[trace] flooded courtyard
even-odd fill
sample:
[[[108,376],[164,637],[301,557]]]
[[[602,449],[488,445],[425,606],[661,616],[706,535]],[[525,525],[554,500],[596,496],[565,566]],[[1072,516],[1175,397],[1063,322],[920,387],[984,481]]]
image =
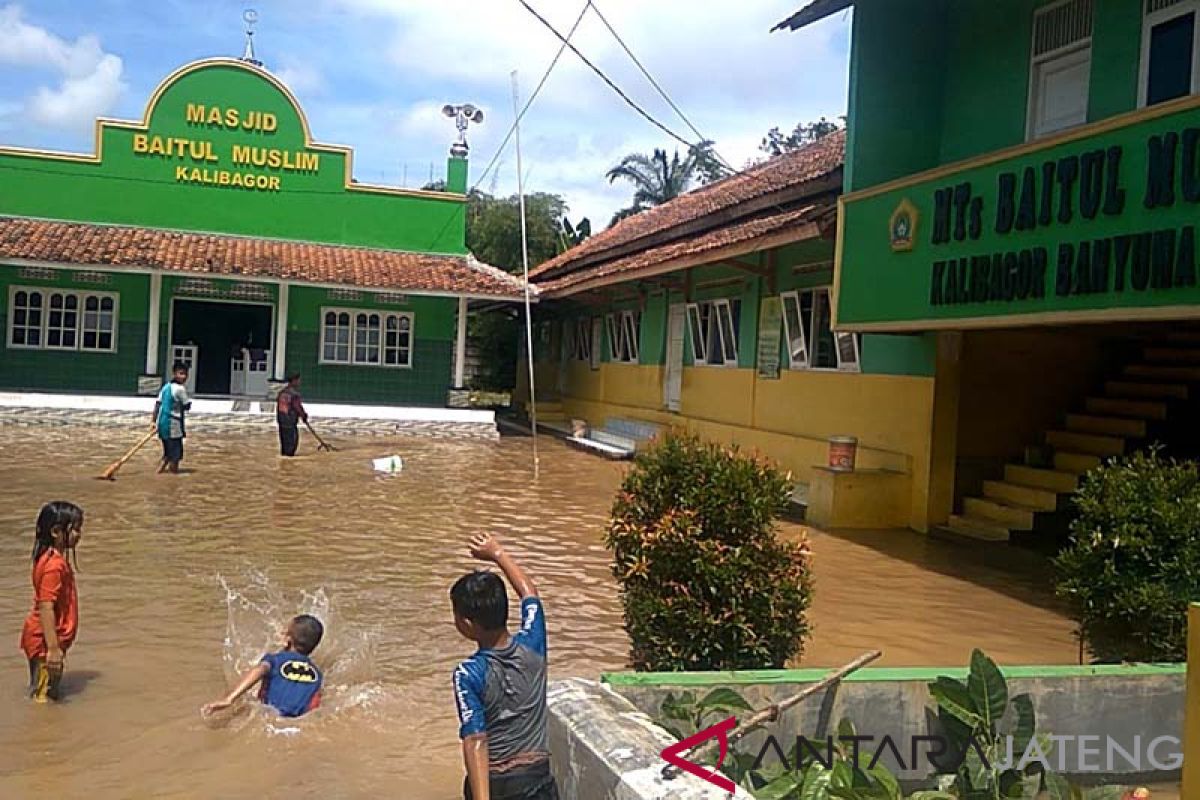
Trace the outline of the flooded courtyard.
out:
[[[620,670],[626,658],[619,603],[602,537],[609,506],[625,468],[545,441],[539,479],[533,479],[528,438],[471,443],[417,438],[342,438],[339,452],[317,454],[305,437],[298,460],[281,462],[273,434],[216,435],[197,425],[179,477],[152,475],[155,456],[149,449],[127,464],[113,484],[92,479],[138,437],[132,430],[77,427],[0,427],[0,615],[11,633],[0,653],[0,797],[354,797],[381,796],[441,800],[460,796],[461,768],[449,679],[453,666],[471,650],[451,626],[447,587],[474,563],[465,554],[465,540],[473,531],[496,531],[536,577],[547,606],[552,678]],[[1047,591],[1043,559],[1024,552],[975,548],[891,532],[839,536],[813,532],[817,588],[804,666],[833,666],[871,648],[883,649],[885,665],[962,665],[978,645],[1003,664],[1074,663],[1077,646]],[[82,504],[88,517],[79,553],[80,635],[68,658],[65,702],[49,708],[25,701],[26,667],[16,639],[30,602],[29,555],[36,510],[50,498]],[[254,708],[219,725],[200,720],[199,705],[224,693],[235,675],[276,644],[279,624],[300,610],[317,613],[326,623],[327,635],[314,657],[327,671],[324,707],[300,721],[281,722]],[[397,476],[375,476],[369,460],[393,453],[403,456],[406,468]]]

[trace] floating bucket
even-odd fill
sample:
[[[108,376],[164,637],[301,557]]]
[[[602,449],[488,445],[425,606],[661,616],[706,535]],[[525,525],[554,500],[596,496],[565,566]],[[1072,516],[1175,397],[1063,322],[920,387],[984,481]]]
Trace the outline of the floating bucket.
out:
[[[403,468],[403,461],[400,456],[396,455],[386,457],[372,460],[374,471],[391,474],[398,474]]]
[[[857,438],[848,436],[835,436],[828,440],[829,446],[828,465],[831,470],[840,471],[853,471],[855,466],[857,447]]]

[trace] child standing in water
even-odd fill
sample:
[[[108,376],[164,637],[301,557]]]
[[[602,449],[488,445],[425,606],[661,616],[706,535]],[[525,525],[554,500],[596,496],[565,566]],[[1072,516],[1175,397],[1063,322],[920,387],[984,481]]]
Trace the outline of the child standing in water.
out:
[[[322,673],[309,657],[323,638],[323,624],[312,615],[298,615],[291,621],[284,636],[284,649],[280,652],[266,654],[255,668],[246,673],[236,687],[224,699],[205,705],[201,711],[203,717],[227,709],[257,684],[261,684],[258,697],[260,701],[275,708],[283,717],[298,717],[319,706],[323,679]]]
[[[154,417],[159,437],[162,442],[163,454],[158,473],[168,472],[179,473],[179,464],[183,457],[183,440],[185,436],[184,417],[191,404],[185,386],[189,372],[188,366],[182,362],[176,362],[173,367],[172,380],[163,386],[155,406]]]
[[[468,551],[474,558],[496,564],[520,596],[521,619],[518,631],[510,636],[507,626],[508,600],[504,582],[494,573],[479,570],[460,577],[450,591],[456,630],[479,646],[477,652],[454,670],[453,679],[466,773],[464,792],[466,800],[558,800],[557,786],[550,771],[546,717],[546,686],[547,642],[543,609],[534,583],[491,534],[473,537]]]
[[[43,506],[37,518],[33,551],[32,581],[34,590],[33,608],[24,623],[21,638],[21,646],[29,662],[31,696],[39,704],[58,699],[65,657],[76,636],[78,624],[78,603],[73,570],[68,558],[81,538],[84,514],[81,508],[67,501],[54,501]]]

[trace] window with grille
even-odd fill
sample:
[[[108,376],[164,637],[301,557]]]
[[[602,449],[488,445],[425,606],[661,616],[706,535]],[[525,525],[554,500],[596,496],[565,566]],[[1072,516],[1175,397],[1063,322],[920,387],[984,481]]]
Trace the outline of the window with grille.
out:
[[[320,362],[327,364],[392,367],[412,367],[413,314],[364,310],[327,308],[322,310]]]
[[[793,370],[808,369],[860,372],[860,341],[857,334],[832,331],[831,326],[831,305],[829,288],[824,287],[806,290],[782,293],[783,316],[790,366]]]
[[[582,317],[575,320],[574,332],[571,355],[575,361],[589,362],[592,360],[592,323],[590,317]]]
[[[1036,138],[1083,124],[1087,119],[1092,53],[1091,43],[1094,17],[1093,0],[1064,0],[1036,10],[1034,18],[1030,74],[1030,91],[1027,133],[1029,138]]]
[[[8,347],[12,348],[107,352],[116,352],[116,328],[118,317],[118,294],[108,293],[25,287],[11,287],[9,297]]]
[[[1153,105],[1193,94],[1200,90],[1200,22],[1200,0],[1146,0],[1142,37],[1139,101],[1142,106]]]
[[[719,299],[688,305],[688,330],[690,335],[693,363],[697,365],[737,367],[738,363],[738,335],[740,319],[740,301],[736,299]]]

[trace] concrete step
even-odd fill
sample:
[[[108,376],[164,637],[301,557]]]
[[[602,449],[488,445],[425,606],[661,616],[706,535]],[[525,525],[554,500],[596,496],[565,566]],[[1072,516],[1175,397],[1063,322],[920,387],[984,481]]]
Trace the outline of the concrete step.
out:
[[[1126,443],[1124,439],[1119,437],[1080,433],[1062,430],[1048,431],[1046,437],[1047,444],[1058,450],[1076,453],[1083,453],[1104,456],[1120,455],[1125,452]]]
[[[1068,414],[1066,418],[1066,428],[1073,432],[1091,433],[1139,439],[1147,436],[1147,423],[1143,420],[1094,415],[1074,414]]]
[[[1102,458],[1092,454],[1065,452],[1054,453],[1054,466],[1057,471],[1074,473],[1080,475],[1098,467],[1102,464]]]
[[[1186,400],[1189,395],[1189,388],[1185,385],[1170,383],[1158,383],[1130,381],[1110,381],[1105,383],[1104,391],[1106,395],[1114,398],[1159,399],[1179,399]]]
[[[966,515],[951,515],[945,529],[956,535],[972,539],[997,542],[1007,542],[1010,538],[1009,529],[1002,524],[993,520]]]
[[[1144,357],[1147,362],[1159,364],[1177,364],[1200,365],[1200,348],[1154,346],[1145,348]]]
[[[1166,420],[1168,415],[1168,405],[1164,402],[1098,397],[1088,397],[1085,402],[1085,408],[1088,413],[1109,416],[1123,417],[1147,420]]]
[[[589,438],[602,443],[615,447],[634,451],[637,447],[637,440],[629,437],[607,431],[603,429],[593,429],[589,434]]]
[[[1059,493],[1072,493],[1078,488],[1078,474],[1073,472],[1044,469],[1015,464],[1005,465],[1005,481],[1008,483],[1037,488]]]
[[[1200,383],[1200,366],[1161,365],[1153,364],[1128,364],[1123,371],[1123,375],[1129,377],[1162,381],[1183,381],[1191,383]]]
[[[1011,503],[983,498],[968,497],[963,500],[964,516],[983,518],[994,524],[1000,524],[1011,530],[1027,531],[1033,529],[1036,509],[1025,507]]]
[[[1001,481],[986,480],[983,484],[983,493],[985,498],[1014,504],[1043,511],[1056,511],[1058,504],[1058,494],[1053,491]]]

